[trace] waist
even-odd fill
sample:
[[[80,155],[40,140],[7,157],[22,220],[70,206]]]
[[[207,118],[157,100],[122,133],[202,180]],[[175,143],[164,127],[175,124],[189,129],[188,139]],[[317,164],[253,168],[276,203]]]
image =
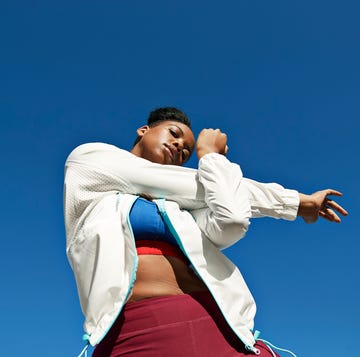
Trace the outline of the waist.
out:
[[[175,257],[160,255],[140,255],[136,279],[132,292],[132,295],[127,303],[130,303],[148,298],[170,295],[178,295],[200,291],[207,291],[207,287],[189,266],[183,261]]]

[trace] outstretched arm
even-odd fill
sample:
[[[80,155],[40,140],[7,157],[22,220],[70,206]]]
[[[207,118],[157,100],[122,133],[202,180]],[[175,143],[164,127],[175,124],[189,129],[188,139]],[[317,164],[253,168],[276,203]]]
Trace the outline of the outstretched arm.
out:
[[[250,200],[253,217],[260,217],[266,215],[265,201],[270,205],[270,211],[267,215],[276,218],[285,218],[280,215],[287,211],[291,220],[291,210],[298,206],[297,215],[303,218],[306,223],[314,223],[320,216],[331,222],[341,223],[341,220],[338,214],[345,216],[349,213],[336,202],[328,197],[329,195],[342,196],[340,192],[332,189],[322,190],[309,195],[298,193],[299,200],[298,204],[291,195],[290,190],[284,190],[280,185],[274,184],[263,184],[247,179],[241,179],[241,185],[243,190],[248,191],[244,194],[248,195]],[[221,133],[219,129],[204,129],[200,134],[197,143],[196,149],[199,160],[205,155],[212,152],[216,152],[226,156],[229,147],[226,144],[227,139],[225,134]],[[280,202],[287,202],[288,208],[284,210],[284,206],[280,206],[280,212],[277,212],[276,205],[276,199]],[[284,193],[289,195],[289,197],[275,197]],[[223,142],[221,143],[219,138],[222,138]],[[267,190],[263,189],[267,186]]]
[[[192,210],[206,207],[203,185],[198,181],[198,170],[179,166],[162,165],[137,157],[126,151],[112,145],[101,143],[90,143],[79,146],[70,154],[66,163],[65,186],[65,205],[68,209],[75,204],[78,215],[86,210],[88,206],[107,194],[119,192],[149,196],[153,198],[165,198],[177,202],[181,208]],[[262,183],[243,177],[242,184],[247,190],[251,208],[251,214],[253,218],[262,217],[271,217],[292,220],[299,216],[303,217],[306,222],[315,221],[318,215],[329,219],[332,215],[331,211],[318,209],[322,195],[303,195],[294,190],[286,189],[277,183]],[[342,214],[347,212],[333,201],[327,203],[327,207]]]

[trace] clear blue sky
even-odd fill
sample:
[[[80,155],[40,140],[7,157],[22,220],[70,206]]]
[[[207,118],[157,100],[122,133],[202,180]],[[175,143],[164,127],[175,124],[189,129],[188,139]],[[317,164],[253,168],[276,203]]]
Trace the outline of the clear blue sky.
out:
[[[192,118],[196,134],[204,127],[219,127],[228,134],[230,159],[241,164],[245,176],[264,182],[277,182],[305,193],[331,187],[344,192],[340,201],[351,213],[340,225],[320,221],[308,226],[300,220],[290,222],[267,219],[253,220],[248,236],[226,252],[240,267],[257,301],[258,309],[256,328],[262,331],[262,337],[296,352],[299,357],[343,356],[356,355],[360,319],[358,206],[359,142],[360,51],[359,6],[358,1],[254,1],[247,0],[217,1],[159,0],[149,1],[5,1],[0,2],[0,83],[1,221],[1,356],[36,356],[73,357],[82,349],[82,318],[72,273],[66,259],[62,204],[63,165],[73,147],[85,142],[102,141],[129,148],[135,137],[135,129],[144,122],[149,111],[160,106],[178,106]]]

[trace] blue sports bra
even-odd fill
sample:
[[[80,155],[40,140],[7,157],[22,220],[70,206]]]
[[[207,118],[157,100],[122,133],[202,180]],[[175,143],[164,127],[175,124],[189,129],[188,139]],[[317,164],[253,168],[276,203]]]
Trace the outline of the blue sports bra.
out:
[[[136,199],[131,209],[129,217],[135,240],[136,241],[142,240],[161,241],[169,243],[173,245],[178,246],[177,242],[162,218],[156,203],[147,200],[140,197]]]

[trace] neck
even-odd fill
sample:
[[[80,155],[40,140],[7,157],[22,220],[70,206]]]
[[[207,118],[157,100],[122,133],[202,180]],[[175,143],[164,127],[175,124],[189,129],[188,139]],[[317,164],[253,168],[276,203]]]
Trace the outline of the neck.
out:
[[[137,144],[129,151],[136,156],[141,157],[142,157],[141,154],[141,150],[138,144]]]

